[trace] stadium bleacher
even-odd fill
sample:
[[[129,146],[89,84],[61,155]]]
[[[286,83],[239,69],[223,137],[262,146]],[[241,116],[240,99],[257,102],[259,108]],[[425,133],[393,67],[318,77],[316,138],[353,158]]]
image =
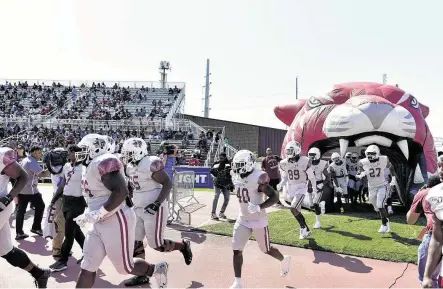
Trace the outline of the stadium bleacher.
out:
[[[78,83],[77,87],[71,86],[71,82],[62,81],[63,85],[58,81],[42,81],[19,80],[15,81],[0,81],[0,97],[3,101],[0,107],[1,119],[0,132],[1,144],[5,145],[11,141],[26,144],[37,143],[48,149],[79,141],[86,133],[101,133],[109,135],[115,138],[117,143],[121,143],[124,139],[130,136],[139,136],[150,142],[151,152],[155,153],[161,142],[165,140],[178,146],[181,164],[186,164],[197,155],[201,165],[211,165],[221,150],[219,143],[224,137],[214,135],[211,129],[206,129],[188,120],[177,118],[182,101],[185,95],[185,87],[183,83],[162,84],[153,82],[131,83],[131,87],[126,84],[97,82],[90,85],[86,82]]]

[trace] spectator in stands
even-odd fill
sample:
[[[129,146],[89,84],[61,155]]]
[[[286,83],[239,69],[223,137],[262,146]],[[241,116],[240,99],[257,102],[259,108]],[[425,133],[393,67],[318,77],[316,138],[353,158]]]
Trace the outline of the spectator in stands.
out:
[[[35,208],[35,213],[31,232],[40,236],[44,235],[43,234],[41,226],[45,205],[41,194],[38,189],[38,178],[41,177],[44,172],[38,161],[42,159],[42,148],[39,146],[33,145],[30,150],[31,155],[23,159],[22,166],[27,173],[29,178],[27,184],[19,194],[18,197],[18,208],[16,216],[16,240],[21,240],[30,237],[24,233],[23,228],[24,217],[29,201]]]
[[[24,146],[20,144],[20,146],[19,144],[15,150],[17,154],[17,162],[20,163],[23,159],[27,157],[26,153],[25,148]],[[18,197],[16,197],[15,199],[14,197],[15,206],[16,204],[15,210],[12,215],[15,217],[18,209]],[[15,180],[11,180],[12,183]],[[16,145],[11,145],[14,146]],[[33,208],[32,206],[31,208]]]
[[[210,171],[213,178],[214,187],[215,193],[212,207],[211,218],[214,220],[218,220],[219,218],[226,219],[225,212],[229,202],[230,194],[231,190],[234,188],[230,172],[231,170],[231,163],[229,162],[225,153],[220,153],[218,161],[214,163]],[[216,211],[218,203],[219,197],[222,192],[224,197],[224,201],[220,212],[218,217]]]
[[[199,149],[195,149],[192,157],[200,160],[201,158],[201,151]]]
[[[194,155],[193,156],[188,162],[188,165],[191,166],[200,166],[201,164],[200,160]]]
[[[418,237],[422,241],[418,249],[418,277],[420,285],[423,283],[424,273],[427,261],[429,243],[432,238],[433,224],[433,213],[431,210],[431,206],[426,199],[427,194],[431,188],[441,183],[439,176],[431,176],[428,180],[427,186],[416,194],[413,200],[413,202],[406,216],[408,224],[412,225],[417,222],[421,214],[425,215],[427,221],[427,225],[421,232]],[[434,284],[434,288],[438,288],[438,277],[440,272],[441,262],[432,275],[432,280]]]
[[[229,140],[225,135],[224,142],[224,146],[223,151],[226,152],[228,144],[229,144]]]
[[[214,133],[212,129],[211,129],[209,130],[208,130],[206,134],[206,138],[209,140],[212,140],[214,136]]]

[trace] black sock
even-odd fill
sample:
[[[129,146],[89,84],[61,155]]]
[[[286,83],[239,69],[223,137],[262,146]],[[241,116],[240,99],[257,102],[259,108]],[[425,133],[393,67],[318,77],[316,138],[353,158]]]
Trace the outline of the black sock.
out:
[[[322,214],[321,213],[321,210],[319,205],[320,204],[316,203],[314,205],[315,214],[318,215]]]
[[[32,269],[28,272],[33,276],[33,278],[37,279],[43,275],[44,273],[45,272],[36,265],[34,265]]]
[[[309,230],[309,229],[306,223],[304,216],[300,213],[300,214],[296,216],[296,218],[299,224],[302,229],[307,228],[308,232]]]

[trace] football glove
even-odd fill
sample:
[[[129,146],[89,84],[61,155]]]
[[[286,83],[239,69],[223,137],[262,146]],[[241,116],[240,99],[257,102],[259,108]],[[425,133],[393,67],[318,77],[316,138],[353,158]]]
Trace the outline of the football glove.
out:
[[[8,195],[1,197],[0,200],[0,212],[1,212],[11,203],[13,199]]]
[[[307,190],[307,192],[311,194],[313,192],[313,188],[312,187],[308,187]]]
[[[249,203],[248,208],[249,213],[253,214],[257,213],[261,211],[261,209],[259,205],[254,205],[256,204]]]
[[[280,191],[278,192],[282,191],[282,187],[283,188],[281,184],[277,184],[276,189],[277,187],[277,191]]]
[[[161,205],[161,203],[156,201],[156,202],[153,203],[145,207],[144,211],[152,215],[156,214],[156,213],[159,209]]]
[[[99,210],[89,211],[89,210],[74,219],[79,226],[82,227],[83,227],[88,223],[94,224],[99,222],[104,216],[107,212],[103,207]]]
[[[322,183],[317,184],[316,186],[318,190],[322,190],[324,186],[324,184]]]

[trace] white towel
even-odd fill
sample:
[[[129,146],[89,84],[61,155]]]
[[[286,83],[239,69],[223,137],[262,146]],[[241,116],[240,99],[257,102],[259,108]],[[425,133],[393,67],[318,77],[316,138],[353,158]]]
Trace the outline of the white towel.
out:
[[[56,233],[56,227],[54,222],[56,210],[55,211],[55,206],[49,206],[47,207],[46,212],[44,217],[43,230],[43,236],[46,240],[48,238],[52,239],[55,237]]]

